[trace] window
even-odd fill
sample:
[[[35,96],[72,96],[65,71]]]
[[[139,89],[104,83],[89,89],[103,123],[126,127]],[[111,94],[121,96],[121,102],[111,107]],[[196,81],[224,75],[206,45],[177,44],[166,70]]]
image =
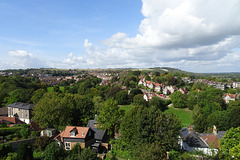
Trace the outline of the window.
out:
[[[91,136],[91,131],[89,131],[88,136]]]
[[[75,137],[75,131],[71,131],[70,134],[71,137]]]
[[[66,142],[65,144],[65,148],[66,150],[70,150],[70,142]]]

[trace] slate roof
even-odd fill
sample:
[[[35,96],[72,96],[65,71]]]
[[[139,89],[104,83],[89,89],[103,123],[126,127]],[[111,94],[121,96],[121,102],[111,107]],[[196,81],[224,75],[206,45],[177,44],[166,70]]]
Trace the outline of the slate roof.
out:
[[[181,136],[188,145],[190,147],[204,148],[208,148],[208,146],[203,140],[197,133],[193,131],[189,131],[188,128],[184,128],[180,131],[182,131],[181,134]]]
[[[224,135],[226,132],[227,131],[218,131],[217,135],[218,139],[222,139]]]
[[[29,110],[33,108],[34,104],[25,103],[19,102],[15,102],[17,103],[10,104],[5,106],[10,107],[17,108]]]
[[[93,128],[94,126],[94,124],[98,124],[99,123],[95,120],[89,120],[87,126]]]
[[[105,141],[107,139],[105,135],[106,135],[106,130],[103,130],[96,128],[94,124],[98,124],[99,123],[95,120],[89,120],[87,126],[91,128],[95,133],[94,135],[94,139],[101,141]]]
[[[95,128],[90,128],[95,132],[94,139],[99,140],[101,140],[102,141],[104,137],[106,130],[103,130]]]

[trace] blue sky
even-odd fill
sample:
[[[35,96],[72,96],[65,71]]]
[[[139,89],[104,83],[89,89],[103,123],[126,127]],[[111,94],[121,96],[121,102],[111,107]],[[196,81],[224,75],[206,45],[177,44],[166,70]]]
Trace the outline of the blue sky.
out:
[[[213,0],[210,2],[206,0],[181,0],[177,1],[171,0],[163,0],[159,1],[153,0],[92,0],[88,1],[78,0],[71,0],[67,1],[61,0],[12,0],[10,1],[0,1],[0,69],[53,67],[56,68],[107,68],[132,67],[136,68],[155,67],[173,67],[195,72],[237,72],[240,68],[240,10],[240,2],[237,0]]]

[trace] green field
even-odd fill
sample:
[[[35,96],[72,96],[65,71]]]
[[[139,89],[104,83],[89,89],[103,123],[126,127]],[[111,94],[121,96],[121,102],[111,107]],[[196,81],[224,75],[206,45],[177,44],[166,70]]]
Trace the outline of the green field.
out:
[[[191,111],[187,109],[181,109],[170,107],[164,112],[174,113],[172,114],[174,114],[179,117],[179,118],[182,122],[182,126],[185,127],[186,127],[191,124],[192,124],[193,121],[192,116],[192,111]]]
[[[48,87],[47,90],[49,92],[53,92],[54,87]],[[64,91],[64,86],[59,86],[60,89],[63,93]],[[70,86],[71,89],[73,86]]]
[[[124,110],[126,114],[133,106],[131,105],[119,105],[120,109],[120,110]]]

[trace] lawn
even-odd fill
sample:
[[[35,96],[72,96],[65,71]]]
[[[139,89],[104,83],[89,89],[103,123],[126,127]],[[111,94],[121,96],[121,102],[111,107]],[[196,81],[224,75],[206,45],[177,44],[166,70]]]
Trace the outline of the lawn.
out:
[[[120,109],[120,110],[124,110],[126,114],[133,106],[131,105],[119,105]]]
[[[48,87],[47,90],[49,92],[53,92],[54,87]],[[63,93],[64,91],[64,86],[59,86],[60,89]],[[73,86],[70,86],[71,89]]]
[[[179,118],[182,122],[182,126],[185,127],[186,127],[191,124],[192,124],[193,121],[192,116],[192,111],[190,110],[185,109],[181,109],[170,107],[164,112],[169,112],[174,114],[179,117]]]

